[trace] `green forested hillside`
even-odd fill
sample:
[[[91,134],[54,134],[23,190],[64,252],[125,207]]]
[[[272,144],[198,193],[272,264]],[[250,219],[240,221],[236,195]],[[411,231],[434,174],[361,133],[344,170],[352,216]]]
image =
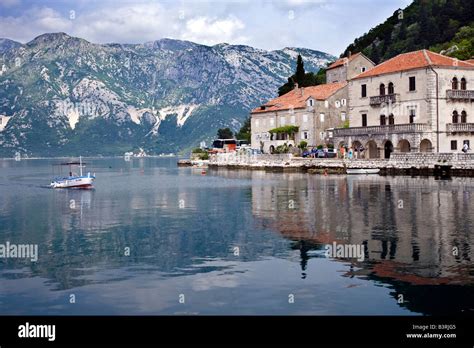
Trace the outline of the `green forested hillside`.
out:
[[[412,4],[403,9],[398,10],[383,23],[373,28],[369,32],[358,38],[344,51],[343,56],[347,55],[349,51],[354,52],[362,52],[377,63],[388,59],[398,54],[419,49],[428,49],[461,59],[467,59],[474,56],[474,1],[470,0],[414,0]]]

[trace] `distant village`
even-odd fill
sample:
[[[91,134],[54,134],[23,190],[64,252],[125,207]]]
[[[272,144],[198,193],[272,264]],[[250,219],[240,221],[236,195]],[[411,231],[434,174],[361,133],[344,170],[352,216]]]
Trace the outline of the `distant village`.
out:
[[[474,59],[463,61],[426,50],[420,50],[402,54],[376,65],[362,53],[351,54],[332,63],[326,70],[326,83],[317,86],[301,87],[296,84],[293,90],[263,104],[251,111],[251,148],[266,153],[290,152],[294,149],[309,155],[320,150],[347,158],[386,159],[396,152],[445,153],[468,152],[474,139],[474,88],[469,86],[474,83]]]

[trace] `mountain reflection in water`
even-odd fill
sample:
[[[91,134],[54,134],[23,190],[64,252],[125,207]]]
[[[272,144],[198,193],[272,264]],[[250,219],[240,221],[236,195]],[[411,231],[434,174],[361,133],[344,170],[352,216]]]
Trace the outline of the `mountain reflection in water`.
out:
[[[129,161],[117,159],[88,159],[97,177],[95,190],[52,190],[45,187],[51,178],[51,165],[55,160],[0,161],[0,243],[36,243],[39,247],[38,263],[17,259],[0,259],[0,313],[5,314],[207,314],[402,315],[473,313],[473,210],[474,179],[454,179],[450,181],[437,181],[432,178],[361,176],[326,176],[256,171],[208,170],[206,175],[192,168],[177,168],[175,159],[142,158]],[[363,245],[365,260],[326,258],[325,245],[334,243]],[[69,303],[70,293],[75,294],[77,302],[74,306]],[[180,304],[177,297],[186,294],[186,304]],[[294,295],[295,303],[288,303],[289,294]]]

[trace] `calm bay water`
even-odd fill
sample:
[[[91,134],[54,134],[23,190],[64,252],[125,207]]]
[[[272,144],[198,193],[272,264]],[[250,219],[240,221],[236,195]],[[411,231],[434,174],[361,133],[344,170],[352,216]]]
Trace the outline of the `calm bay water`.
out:
[[[133,159],[129,162],[119,159],[89,159],[97,178],[95,190],[54,190],[47,187],[53,175],[51,165],[59,160],[0,160],[0,243],[39,244],[39,258],[36,263],[18,259],[0,259],[0,314],[217,314],[420,315],[474,313],[474,202],[474,180],[455,178],[449,181],[437,181],[432,178],[361,176],[328,176],[240,171],[211,170],[205,175],[193,168],[177,168],[176,159],[164,158]],[[331,243],[364,245],[365,260],[326,258],[324,246]],[[70,303],[71,295],[75,295],[75,303]]]

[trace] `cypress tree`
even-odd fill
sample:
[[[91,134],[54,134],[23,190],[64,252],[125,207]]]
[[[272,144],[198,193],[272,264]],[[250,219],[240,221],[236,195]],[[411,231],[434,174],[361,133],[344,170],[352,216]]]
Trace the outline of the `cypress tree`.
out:
[[[302,85],[304,81],[305,77],[305,73],[304,64],[301,56],[299,53],[297,60],[296,75],[295,73],[296,82],[300,85]]]

